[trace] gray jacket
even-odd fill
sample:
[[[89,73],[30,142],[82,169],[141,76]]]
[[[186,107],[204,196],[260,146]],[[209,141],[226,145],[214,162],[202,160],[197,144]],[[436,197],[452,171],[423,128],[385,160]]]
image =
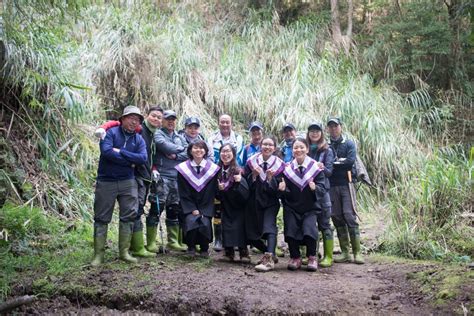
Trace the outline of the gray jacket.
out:
[[[174,167],[178,164],[188,159],[187,150],[188,145],[185,139],[174,131],[170,134],[167,129],[163,128],[156,131],[154,135],[154,139],[156,146],[156,152],[154,164],[158,169],[162,177],[175,180],[177,179],[177,171]],[[175,159],[168,158],[167,156],[173,154],[177,155]]]

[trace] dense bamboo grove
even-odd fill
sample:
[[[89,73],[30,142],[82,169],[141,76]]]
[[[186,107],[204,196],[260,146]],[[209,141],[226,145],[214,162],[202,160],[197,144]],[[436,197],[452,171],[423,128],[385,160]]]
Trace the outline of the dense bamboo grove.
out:
[[[279,10],[261,9],[229,2],[226,7],[213,2],[204,3],[189,1],[168,4],[151,2],[135,3],[82,1],[71,7],[64,3],[4,1],[3,19],[0,25],[3,56],[1,94],[2,146],[2,204],[6,200],[38,206],[61,217],[89,219],[92,205],[92,187],[98,151],[91,136],[94,126],[106,118],[112,118],[127,104],[134,103],[142,107],[161,102],[178,111],[182,124],[185,116],[196,115],[202,119],[205,135],[216,128],[218,114],[228,113],[233,116],[237,129],[243,133],[250,120],[261,120],[268,131],[276,135],[284,122],[291,121],[303,132],[310,121],[325,121],[330,114],[342,117],[346,131],[357,140],[361,155],[367,166],[377,189],[362,188],[360,201],[365,212],[387,207],[392,215],[391,226],[380,246],[381,250],[414,258],[456,259],[473,253],[473,228],[461,218],[463,214],[472,214],[472,151],[465,135],[469,136],[472,124],[466,110],[472,110],[469,90],[461,87],[445,90],[435,89],[419,76],[413,89],[401,92],[397,76],[381,78],[379,74],[386,67],[398,74],[393,62],[381,63],[377,56],[389,53],[383,46],[354,46],[347,54],[335,48],[331,41],[329,21],[325,11],[312,13],[285,25],[280,24]],[[453,138],[453,125],[458,137]]]

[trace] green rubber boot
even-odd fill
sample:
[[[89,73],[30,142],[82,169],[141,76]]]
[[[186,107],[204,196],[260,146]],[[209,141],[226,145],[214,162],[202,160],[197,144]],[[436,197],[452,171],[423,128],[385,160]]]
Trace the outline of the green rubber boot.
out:
[[[107,225],[103,225],[95,224],[94,227],[94,257],[91,263],[92,266],[97,266],[101,265],[104,261],[105,252],[105,248],[107,237],[107,233],[108,227]]]
[[[328,230],[323,233],[323,241],[324,255],[323,259],[319,262],[319,266],[326,268],[332,266],[333,260],[333,254],[334,242],[333,237],[332,230]]]
[[[278,257],[284,257],[285,255],[284,251],[278,246],[277,246],[275,250],[275,255]]]
[[[365,262],[362,255],[361,251],[360,240],[360,234],[359,229],[360,228],[357,227],[353,228],[349,228],[349,233],[352,250],[354,258],[354,263],[359,264],[364,264]]]
[[[336,227],[338,237],[340,245],[341,250],[341,254],[338,258],[334,258],[334,262],[337,263],[342,263],[349,262],[351,261],[349,253],[349,237],[348,230],[346,226],[341,226],[343,227]]]
[[[180,227],[179,226],[178,237],[178,242],[180,246],[186,249],[187,249],[187,245],[184,242],[184,232],[182,228]]]
[[[150,252],[146,250],[144,246],[144,242],[143,231],[141,230],[136,232],[132,233],[131,244],[130,251],[133,256],[138,257],[149,258],[154,257],[157,255],[154,253]]]
[[[157,232],[158,227],[156,226],[146,226],[146,239],[147,241],[146,250],[153,253],[158,253],[159,251],[159,247],[156,242]]]
[[[136,263],[139,261],[138,260],[129,254],[130,244],[131,243],[132,231],[133,222],[120,222],[119,225],[119,258],[124,261],[130,263]]]
[[[299,247],[300,251],[300,254],[301,258],[300,256],[302,263],[302,265],[307,265],[308,263],[308,257],[306,255],[306,246],[304,245],[300,245]]]
[[[167,249],[181,252],[185,252],[187,249],[187,247],[181,246],[178,241],[179,229],[179,225],[171,225],[173,226],[168,225],[167,228],[167,236],[168,240],[167,245]]]

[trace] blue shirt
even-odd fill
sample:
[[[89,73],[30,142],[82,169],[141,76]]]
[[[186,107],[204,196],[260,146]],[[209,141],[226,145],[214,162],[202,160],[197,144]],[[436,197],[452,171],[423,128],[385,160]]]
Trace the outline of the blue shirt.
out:
[[[247,145],[246,145],[244,149],[242,163],[245,166],[248,159],[261,151],[261,149],[259,145],[255,145],[251,143]]]
[[[134,172],[136,166],[147,163],[147,151],[145,142],[141,135],[134,133],[128,133],[119,125],[108,130],[105,139],[100,141],[100,156],[98,170],[97,180],[104,181],[118,181],[131,179],[135,178]],[[114,147],[120,149],[120,152],[114,151]]]

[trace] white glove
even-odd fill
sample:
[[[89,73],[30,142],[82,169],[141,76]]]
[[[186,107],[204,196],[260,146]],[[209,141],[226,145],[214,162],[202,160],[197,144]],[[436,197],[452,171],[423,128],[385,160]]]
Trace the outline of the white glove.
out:
[[[101,139],[102,141],[105,138],[106,134],[106,132],[104,128],[99,128],[94,132],[94,136]]]
[[[158,182],[160,178],[160,173],[156,170],[152,170],[152,181],[154,182]]]

